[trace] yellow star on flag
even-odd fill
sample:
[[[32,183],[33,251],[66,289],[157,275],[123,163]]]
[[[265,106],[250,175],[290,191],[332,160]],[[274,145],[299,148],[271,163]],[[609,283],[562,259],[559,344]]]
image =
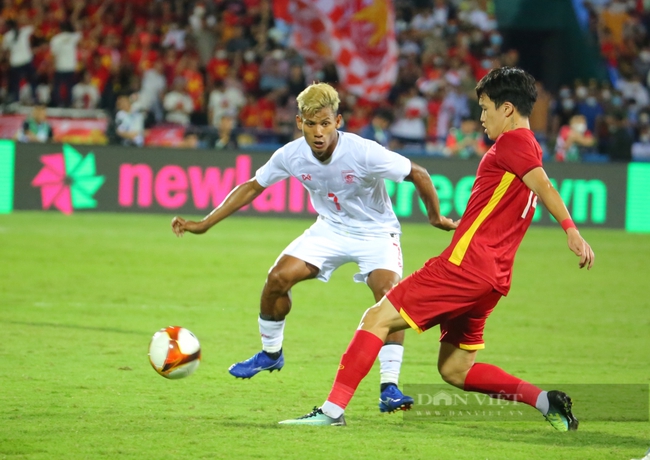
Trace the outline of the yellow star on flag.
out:
[[[386,35],[388,30],[389,2],[391,0],[374,0],[372,4],[360,10],[352,16],[354,19],[360,22],[363,21],[375,24],[375,31],[368,41],[370,46],[376,46]]]

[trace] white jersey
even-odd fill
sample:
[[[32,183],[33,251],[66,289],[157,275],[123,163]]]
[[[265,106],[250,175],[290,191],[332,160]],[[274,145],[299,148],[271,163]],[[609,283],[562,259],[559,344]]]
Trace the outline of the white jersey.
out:
[[[322,163],[314,157],[311,149],[303,137],[289,143],[276,151],[266,164],[257,170],[255,178],[264,188],[291,176],[300,180],[309,193],[313,207],[318,212],[319,217],[347,232],[363,234],[384,233],[400,233],[400,225],[393,211],[391,201],[386,190],[384,179],[400,182],[411,172],[411,162],[403,156],[389,150],[375,142],[350,133],[339,132],[338,142],[331,157],[326,163]]]

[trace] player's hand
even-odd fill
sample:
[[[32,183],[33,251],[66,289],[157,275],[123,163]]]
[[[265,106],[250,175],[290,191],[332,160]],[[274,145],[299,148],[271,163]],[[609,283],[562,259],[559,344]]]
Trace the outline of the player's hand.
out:
[[[437,228],[447,231],[454,230],[459,226],[460,220],[454,221],[446,216],[442,216],[437,220],[431,221],[431,225]]]
[[[205,232],[205,230],[201,224],[193,221],[187,220],[177,216],[173,218],[171,224],[173,232],[179,237],[182,237],[186,231],[196,234],[200,234]]]
[[[570,228],[567,233],[567,243],[570,250],[580,257],[579,268],[587,267],[588,270],[592,268],[595,260],[595,255],[589,244],[585,241],[577,230],[578,229]]]

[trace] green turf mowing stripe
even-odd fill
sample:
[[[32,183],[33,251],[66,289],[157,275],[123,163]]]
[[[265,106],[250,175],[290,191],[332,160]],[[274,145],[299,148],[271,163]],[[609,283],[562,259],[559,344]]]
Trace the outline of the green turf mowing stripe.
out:
[[[13,141],[7,140],[0,140],[0,213],[9,213],[13,211],[14,185],[15,150],[15,145]]]
[[[632,163],[628,167],[627,196],[626,201],[626,230],[632,232],[650,232],[650,164]]]

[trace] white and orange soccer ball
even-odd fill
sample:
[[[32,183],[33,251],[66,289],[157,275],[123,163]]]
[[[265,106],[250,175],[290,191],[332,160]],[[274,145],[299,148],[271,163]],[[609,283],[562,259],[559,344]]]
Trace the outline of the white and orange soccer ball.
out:
[[[149,359],[152,366],[159,374],[168,379],[179,379],[187,377],[196,371],[199,365],[201,356],[200,343],[196,336],[189,330],[179,326],[170,326],[160,330],[153,335],[149,347]]]

